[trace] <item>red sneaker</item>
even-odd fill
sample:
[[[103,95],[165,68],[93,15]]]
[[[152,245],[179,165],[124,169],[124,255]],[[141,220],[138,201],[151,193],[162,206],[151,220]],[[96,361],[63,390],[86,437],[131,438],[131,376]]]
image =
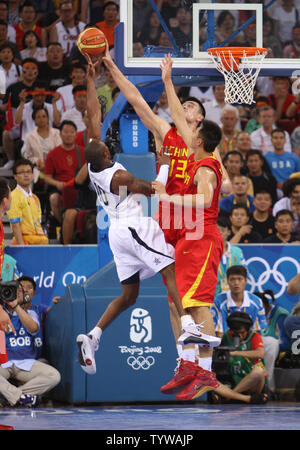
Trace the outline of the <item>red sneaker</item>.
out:
[[[160,391],[165,394],[171,394],[177,392],[184,387],[193,380],[196,375],[198,368],[195,362],[185,361],[187,360],[180,359],[179,364],[175,370],[175,373],[172,379],[168,383],[161,387]]]
[[[198,368],[197,374],[187,387],[183,391],[176,395],[176,399],[182,401],[186,401],[195,399],[199,397],[208,391],[218,387],[220,385],[212,372],[205,370],[201,368]]]

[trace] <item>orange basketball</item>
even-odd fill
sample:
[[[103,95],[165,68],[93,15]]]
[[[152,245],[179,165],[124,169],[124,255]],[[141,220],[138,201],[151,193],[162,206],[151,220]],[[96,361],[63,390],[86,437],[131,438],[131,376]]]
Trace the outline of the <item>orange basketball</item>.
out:
[[[106,45],[105,37],[104,33],[95,27],[91,27],[86,29],[80,33],[77,40],[77,44],[78,48],[82,54],[87,54],[91,56],[99,55],[105,51]]]

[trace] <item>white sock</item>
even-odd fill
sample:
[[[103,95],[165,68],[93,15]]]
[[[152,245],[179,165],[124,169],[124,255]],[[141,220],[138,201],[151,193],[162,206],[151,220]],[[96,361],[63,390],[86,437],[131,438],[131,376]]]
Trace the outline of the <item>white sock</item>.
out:
[[[176,344],[177,351],[179,358],[182,358],[182,345],[177,344],[177,346]]]
[[[182,328],[185,328],[190,326],[195,325],[195,323],[191,315],[188,314],[186,315],[181,316],[181,322]]]
[[[97,343],[98,344],[100,340],[100,338],[102,334],[102,329],[96,326],[96,327],[93,328],[88,334],[93,336],[95,339]]]
[[[212,357],[204,358],[198,357],[199,366],[205,370],[210,371],[211,371],[212,361]]]
[[[184,349],[183,347],[181,357],[186,361],[195,362],[195,350],[193,349]]]

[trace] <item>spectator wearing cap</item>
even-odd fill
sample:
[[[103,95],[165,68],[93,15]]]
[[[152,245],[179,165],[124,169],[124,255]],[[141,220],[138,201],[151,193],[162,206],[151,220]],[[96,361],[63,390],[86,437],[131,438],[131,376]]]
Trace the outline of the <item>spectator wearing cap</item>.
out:
[[[62,115],[62,121],[67,120],[74,122],[77,128],[77,132],[83,131],[87,127],[83,119],[84,114],[86,110],[87,104],[87,93],[86,86],[82,85],[78,85],[72,88],[72,92],[74,100],[74,107],[69,110],[65,111]]]

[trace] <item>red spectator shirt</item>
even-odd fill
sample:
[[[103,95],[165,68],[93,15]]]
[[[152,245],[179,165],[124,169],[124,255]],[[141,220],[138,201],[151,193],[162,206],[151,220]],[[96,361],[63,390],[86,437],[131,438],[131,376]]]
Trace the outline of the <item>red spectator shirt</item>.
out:
[[[81,155],[81,161],[78,162],[77,153],[75,146],[72,150],[66,150],[61,146],[57,146],[48,153],[45,162],[45,167],[44,172],[46,175],[50,175],[57,180],[63,182],[67,182],[71,180],[75,175],[76,170],[85,163],[85,161],[82,147],[78,147],[80,151]]]
[[[14,26],[16,33],[16,43],[18,47],[19,51],[23,50],[22,40],[24,36],[25,32],[21,23],[17,24],[14,25]],[[41,41],[42,37],[42,28],[36,25],[35,24],[32,28],[32,32],[33,31],[37,34]]]

